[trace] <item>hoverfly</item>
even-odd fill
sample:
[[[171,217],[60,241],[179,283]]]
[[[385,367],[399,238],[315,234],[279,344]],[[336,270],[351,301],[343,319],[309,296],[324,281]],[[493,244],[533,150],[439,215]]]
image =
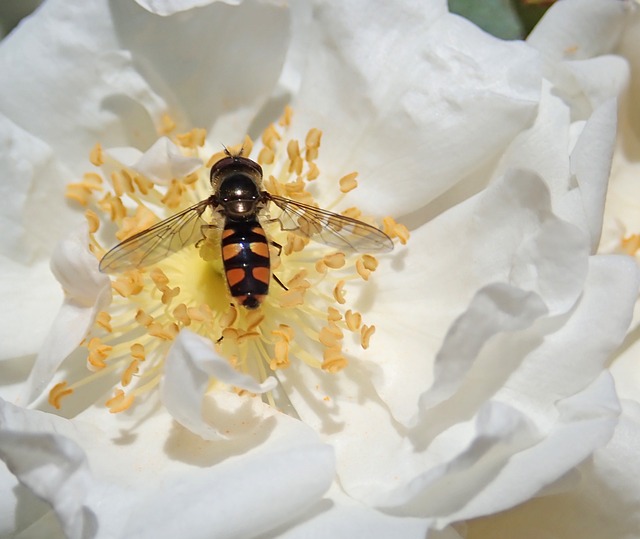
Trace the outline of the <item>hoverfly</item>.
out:
[[[107,252],[100,262],[100,272],[115,273],[155,264],[171,254],[204,238],[207,231],[214,228],[221,231],[220,246],[228,290],[235,301],[249,310],[259,307],[268,293],[271,274],[269,243],[281,249],[277,243],[268,240],[260,221],[261,212],[272,202],[281,210],[281,215],[269,221],[278,221],[282,230],[293,232],[328,245],[350,251],[367,252],[385,252],[393,249],[393,241],[384,232],[364,222],[269,193],[262,189],[262,167],[253,160],[227,152],[227,156],[214,164],[211,169],[210,178],[213,194],[206,199],[176,214],[125,240]],[[208,224],[201,216],[209,207],[215,218]]]

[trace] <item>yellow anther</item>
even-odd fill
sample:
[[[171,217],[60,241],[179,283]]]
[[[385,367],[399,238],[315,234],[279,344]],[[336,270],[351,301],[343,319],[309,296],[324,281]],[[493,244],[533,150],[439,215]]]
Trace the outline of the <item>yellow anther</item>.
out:
[[[342,331],[336,326],[326,326],[321,329],[318,338],[320,343],[324,346],[328,348],[332,348],[338,345],[343,338]]]
[[[383,230],[386,234],[392,238],[398,238],[401,244],[404,245],[406,244],[409,238],[409,232],[406,226],[398,223],[391,217],[385,217],[383,220]]]
[[[228,342],[230,341],[234,343],[237,343],[238,339],[239,339],[240,335],[237,329],[235,328],[228,327],[222,330],[222,336],[224,340],[223,342]]]
[[[116,233],[116,237],[121,241],[147,229],[158,221],[154,213],[144,206],[138,206],[133,216],[123,218],[120,230]]]
[[[111,182],[114,188],[114,190],[117,196],[120,197],[124,194],[133,193],[134,189],[131,175],[124,170],[120,171],[114,171],[111,175]]]
[[[635,256],[640,248],[640,235],[636,234],[632,234],[621,239],[621,247],[624,253],[631,256]]]
[[[247,134],[241,144],[234,145],[227,148],[231,155],[237,155],[247,157],[250,155],[253,147],[253,142],[251,138]]]
[[[154,185],[151,181],[144,177],[137,174],[133,176],[133,181],[135,185],[138,189],[142,195],[148,195],[149,191],[153,189]]]
[[[311,148],[315,148],[315,149],[319,148],[321,141],[322,134],[323,134],[321,130],[317,128],[311,128],[308,132],[305,141],[305,145],[307,149]]]
[[[358,174],[357,172],[353,172],[342,177],[339,181],[340,188],[341,192],[346,193],[356,188],[358,184],[356,178]]]
[[[118,413],[124,411],[129,408],[132,404],[134,400],[134,395],[126,395],[121,389],[117,389],[113,397],[106,401],[105,406],[108,406],[110,413]]]
[[[156,286],[159,288],[170,283],[168,278],[162,269],[158,267],[154,267],[149,273],[150,277]]]
[[[281,136],[273,124],[271,124],[263,131],[262,137],[263,147],[267,148],[273,152],[276,148],[277,143],[281,140]]]
[[[288,353],[289,355],[289,345],[288,341],[284,340],[277,341],[274,346],[274,358],[270,361],[269,365],[272,370],[274,370],[288,367],[290,364]]]
[[[97,142],[90,152],[89,157],[90,162],[94,165],[98,167],[104,165],[104,158],[102,146]]]
[[[337,348],[326,348],[323,353],[323,362],[321,368],[326,371],[332,373],[338,372],[346,367],[348,363],[342,354],[341,349]]]
[[[176,135],[177,143],[181,146],[185,148],[189,148],[194,149],[203,146],[205,142],[206,138],[206,130],[201,128],[195,128],[188,132]]]
[[[291,163],[289,166],[289,172],[295,172],[299,174],[301,173],[297,171],[297,162],[302,160],[300,157],[300,147],[297,140],[290,140],[287,146],[287,155]]]
[[[347,310],[345,314],[345,321],[349,330],[353,332],[359,329],[362,321],[362,317],[359,312],[355,312],[351,310]]]
[[[309,167],[307,172],[306,174],[306,178],[308,181],[312,181],[318,178],[318,177],[320,173],[319,169],[315,162],[311,162],[313,163],[309,163]]]
[[[264,147],[260,150],[257,160],[259,164],[264,165],[269,165],[274,163],[275,157],[275,153],[270,148]]]
[[[101,327],[105,330],[110,333],[112,332],[111,320],[111,316],[108,312],[104,311],[100,311],[96,316],[96,324]]]
[[[184,303],[180,303],[173,311],[173,316],[181,323],[185,326],[189,326],[191,323],[191,319],[188,314],[188,309]]]
[[[370,274],[377,269],[378,265],[378,261],[375,257],[371,255],[365,254],[360,257],[356,262],[356,269],[358,273],[365,281],[369,279]]]
[[[65,193],[65,197],[78,202],[85,207],[88,204],[95,191],[102,191],[102,179],[97,173],[85,173],[81,182],[68,184]]]
[[[49,392],[48,401],[50,405],[57,409],[61,409],[61,399],[73,393],[73,389],[67,387],[68,383],[64,381],[55,385]]]
[[[106,363],[104,361],[109,355],[112,349],[112,346],[104,344],[99,338],[95,337],[88,342],[87,347],[89,351],[87,359],[90,366],[98,370],[106,367]]]
[[[106,193],[104,197],[99,201],[97,203],[98,207],[106,213],[109,214],[111,221],[121,221],[126,216],[127,212],[125,207],[120,198],[114,196],[110,193]]]
[[[305,160],[309,163],[313,162],[318,157],[322,131],[316,128],[311,128],[308,133],[305,142],[306,149],[305,156]]]
[[[347,292],[344,290],[345,282],[344,280],[340,280],[334,288],[333,293],[334,299],[340,304],[345,304],[346,302],[345,296]]]
[[[117,293],[123,297],[128,297],[138,295],[144,288],[144,284],[141,273],[137,270],[132,270],[120,275],[111,283],[112,287]]]
[[[339,310],[331,306],[329,306],[327,310],[327,320],[331,322],[336,322],[342,319],[342,316]]]
[[[87,209],[84,214],[86,219],[89,226],[89,231],[91,234],[95,233],[99,229],[100,223],[100,219],[98,215],[94,211]]]
[[[146,357],[145,350],[143,345],[139,343],[133,343],[130,348],[132,357],[140,361],[144,361]]]
[[[326,266],[332,269],[338,269],[343,267],[346,263],[345,254],[341,252],[337,252],[324,256],[322,260]]]
[[[306,290],[307,289],[299,288],[291,289],[284,292],[280,297],[280,306],[284,308],[290,308],[304,304],[304,298]]]
[[[66,186],[65,197],[69,199],[77,202],[83,206],[87,206],[90,200],[91,196],[91,192],[83,186],[79,184],[70,184]]]
[[[286,256],[287,256],[295,252],[299,252],[303,250],[309,241],[308,239],[296,234],[288,233],[287,236],[287,242],[284,247],[284,252]]]
[[[148,327],[154,322],[154,318],[143,311],[143,310],[139,309],[135,315],[135,319],[137,323],[144,327]]]
[[[351,207],[341,212],[341,215],[354,219],[361,219],[362,215],[362,212],[356,207]]]
[[[176,287],[172,288],[168,286],[163,286],[159,289],[162,292],[161,301],[164,305],[169,305],[172,299],[178,296],[180,292],[180,287]]]
[[[165,195],[161,198],[161,202],[169,208],[177,208],[182,200],[182,197],[185,191],[185,187],[182,183],[175,179],[172,179]]]
[[[158,322],[152,322],[147,328],[149,335],[156,337],[163,340],[169,341],[175,339],[179,332],[179,328],[177,324],[173,322],[162,324]]]
[[[291,119],[293,115],[293,110],[289,105],[285,106],[284,112],[278,123],[282,126],[285,127],[290,126],[291,122]]]
[[[197,172],[195,172],[188,175],[182,179],[183,184],[188,185],[186,186],[194,187],[196,183],[200,180],[200,177]]]
[[[270,332],[277,338],[283,339],[287,342],[291,342],[294,337],[294,333],[293,328],[287,325],[283,324],[279,324],[279,328]]]
[[[302,287],[307,288],[311,285],[306,279],[308,272],[304,269],[297,272],[292,278],[287,281],[288,288],[293,288]]]
[[[236,307],[232,304],[229,308],[222,316],[220,319],[220,326],[224,328],[232,326],[238,318],[238,311]]]
[[[363,349],[367,349],[369,346],[369,342],[371,337],[375,331],[375,325],[368,326],[366,325],[362,325],[361,330],[361,345]]]
[[[176,128],[176,124],[172,117],[167,113],[163,113],[160,120],[160,124],[158,130],[161,135],[167,135]]]
[[[139,360],[134,359],[128,366],[122,374],[121,379],[121,385],[124,387],[128,386],[131,382],[134,375],[138,374],[139,370]]]

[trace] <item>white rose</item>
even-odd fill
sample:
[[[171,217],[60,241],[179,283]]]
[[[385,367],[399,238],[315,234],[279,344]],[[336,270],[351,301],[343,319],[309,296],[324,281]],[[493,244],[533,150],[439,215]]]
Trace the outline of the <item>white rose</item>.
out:
[[[424,537],[427,532],[455,538],[455,523],[502,511],[533,498],[610,440],[620,408],[606,361],[625,336],[638,287],[638,268],[628,256],[596,254],[615,132],[615,98],[625,82],[624,62],[607,58],[567,65],[537,43],[501,42],[447,12],[442,2],[392,4],[364,2],[318,4],[309,11],[262,4],[140,3],[165,19],[134,5],[95,2],[81,8],[51,0],[0,46],[0,67],[10,84],[0,87],[3,134],[3,216],[8,225],[2,242],[5,308],[3,381],[2,433],[0,452],[10,472],[3,481],[2,513],[15,516],[2,531],[73,536],[228,537],[393,536]],[[319,369],[323,348],[308,337],[318,334],[310,307],[278,312],[276,289],[265,305],[266,325],[299,316],[295,345],[306,344],[287,369],[274,369],[280,387],[273,400],[291,415],[281,414],[258,399],[223,390],[224,384],[268,395],[273,386],[266,370],[255,367],[256,380],[229,368],[208,342],[184,330],[158,365],[163,392],[150,391],[126,411],[111,416],[100,404],[116,382],[103,375],[92,392],[79,383],[58,414],[42,400],[31,410],[24,399],[83,369],[86,353],[74,350],[101,311],[111,308],[108,282],[86,250],[85,234],[70,237],[55,251],[53,267],[67,294],[58,315],[57,287],[45,270],[55,240],[80,221],[79,212],[64,200],[64,185],[88,170],[86,156],[98,140],[106,150],[107,166],[135,167],[159,184],[190,163],[169,144],[154,145],[168,110],[181,131],[205,126],[211,149],[220,141],[237,142],[288,96],[295,112],[287,134],[301,141],[313,126],[324,130],[317,164],[322,174],[311,189],[321,206],[330,206],[337,178],[357,169],[360,186],[348,201],[377,217],[392,214],[411,228],[410,242],[378,258],[379,265],[361,297],[356,286],[346,293],[375,332],[367,350],[345,337],[346,368],[334,373]],[[609,24],[599,37],[604,42],[631,11],[625,3],[566,2]],[[577,46],[594,39],[586,23],[571,34]],[[617,74],[603,82],[596,75],[604,63]],[[587,59],[605,52],[603,45],[585,53]],[[30,378],[26,371],[38,353]]]

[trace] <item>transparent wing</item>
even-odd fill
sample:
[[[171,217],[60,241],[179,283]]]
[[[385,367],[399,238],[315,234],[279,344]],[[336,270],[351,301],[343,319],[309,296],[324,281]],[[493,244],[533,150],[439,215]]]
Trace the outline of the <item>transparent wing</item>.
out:
[[[267,198],[282,210],[281,215],[276,218],[283,230],[293,232],[333,247],[360,252],[385,252],[393,250],[393,242],[386,234],[377,228],[361,221],[292,200],[274,195],[268,194]]]
[[[100,271],[108,273],[118,273],[138,267],[147,266],[154,264],[185,247],[203,238],[202,226],[216,226],[210,225],[200,217],[211,203],[208,198],[180,212],[125,240],[107,252],[100,262]]]

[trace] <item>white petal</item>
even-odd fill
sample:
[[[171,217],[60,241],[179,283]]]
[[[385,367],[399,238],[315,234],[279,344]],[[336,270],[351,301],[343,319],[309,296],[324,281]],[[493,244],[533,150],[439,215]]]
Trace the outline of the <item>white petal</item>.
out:
[[[58,310],[63,294],[50,269],[48,263],[42,262],[32,266],[24,266],[4,257],[0,257],[0,296],[5,306],[0,327],[0,340],[3,344],[0,351],[0,360],[20,358],[37,353],[50,329]]]
[[[591,247],[595,251],[600,239],[606,191],[611,165],[617,125],[616,116],[616,101],[608,101],[598,108],[587,122],[581,135],[571,155],[571,169],[576,178],[591,238]]]
[[[423,539],[427,537],[437,539],[460,539],[459,535],[452,529],[445,530],[438,534],[431,529],[431,520],[392,516],[362,504],[344,494],[335,483],[325,497],[297,520],[267,535],[264,539],[324,539],[328,537],[379,538],[401,537],[403,539]]]
[[[367,315],[367,323],[374,323],[377,329],[366,357],[367,364],[373,363],[379,368],[372,380],[375,387],[398,421],[411,423],[416,412],[418,397],[433,381],[433,361],[454,321],[468,309],[479,290],[495,283],[508,283],[514,287],[513,297],[525,298],[527,291],[534,293],[522,306],[522,310],[505,308],[503,321],[512,317],[530,323],[545,310],[555,313],[564,313],[573,306],[582,291],[587,270],[588,238],[576,228],[552,215],[548,189],[539,177],[527,172],[513,171],[480,194],[457,206],[415,231],[406,249],[383,260],[375,276],[383,285],[376,291],[375,304]],[[474,329],[479,337],[490,325],[490,320],[481,315],[471,324],[472,332],[467,341],[462,333],[455,341],[463,344],[463,351],[454,352],[455,361],[442,360],[441,364],[452,370],[451,375],[461,366],[474,341]],[[484,343],[488,333],[479,339]],[[500,311],[497,307],[492,316]]]
[[[277,82],[289,39],[288,11],[282,7],[248,2],[238,6],[230,6],[218,2],[180,14],[179,24],[172,17],[159,17],[142,9],[133,2],[112,3],[102,0],[75,5],[71,10],[65,1],[51,0],[1,43],[0,70],[11,83],[0,87],[0,109],[19,126],[48,143],[58,157],[70,167],[74,175],[80,176],[90,165],[78,155],[87,155],[97,141],[105,147],[129,145],[140,148],[148,147],[156,140],[163,113],[170,113],[181,131],[198,125],[209,129],[226,114],[236,114],[237,124],[227,126],[227,132],[240,139]],[[216,143],[220,140],[217,132],[211,134]],[[169,45],[166,35],[173,36]]]
[[[527,42],[541,51],[551,60],[574,59],[583,59],[607,53],[613,49],[620,37],[620,31],[630,8],[625,2],[610,2],[606,0],[570,0],[555,3],[547,12],[527,38]]]
[[[166,359],[162,392],[164,404],[175,419],[188,429],[206,439],[212,440],[226,438],[219,426],[209,424],[203,419],[202,412],[203,399],[212,377],[229,386],[234,386],[258,394],[272,390],[278,382],[271,377],[260,383],[251,377],[235,370],[226,359],[220,356],[214,351],[212,342],[185,329],[179,334]],[[230,413],[231,417],[237,419],[237,414]]]
[[[413,3],[390,3],[366,1],[323,5],[316,9],[308,66],[299,95],[294,104],[294,132],[301,138],[309,127],[320,127],[325,134],[318,164],[323,175],[336,178],[355,169],[360,173],[359,204],[369,214],[391,213],[397,217],[420,208],[453,186],[473,170],[497,156],[515,135],[530,124],[535,114],[541,80],[537,52],[521,43],[500,41],[488,35],[466,20],[444,13],[443,2]],[[322,200],[332,201],[330,193],[321,193]],[[364,32],[360,28],[380,29]]]
[[[176,145],[168,137],[160,137],[148,150],[143,153],[134,148],[115,148],[106,150],[107,155],[115,159],[121,164],[138,172],[155,183],[166,186],[172,179],[185,177],[201,167],[203,163],[199,158],[184,156]]]
[[[65,200],[62,185],[69,179],[67,170],[58,161],[51,147],[36,137],[24,131],[4,115],[0,113],[0,173],[3,179],[0,183],[0,222],[3,232],[0,236],[0,253],[26,266],[38,260],[48,260],[54,243],[77,222],[77,218],[68,209],[68,201]]]
[[[640,525],[637,509],[640,504],[640,489],[636,479],[640,474],[637,456],[637,448],[640,443],[640,408],[637,402],[623,401],[623,413],[612,440],[578,468],[580,480],[570,488],[550,496],[539,496],[524,504],[505,512],[468,522],[466,528],[468,539],[480,539],[486,537],[496,537],[508,531],[509,536],[556,537],[579,537],[583,539],[624,539],[636,536]]]
[[[434,385],[420,397],[420,405],[421,409],[428,409],[448,399],[461,386],[483,347],[498,333],[516,332],[528,328],[536,319],[548,313],[546,307],[538,295],[524,292],[516,288],[495,284],[481,289],[473,299],[464,313],[450,327],[443,344],[435,359],[434,368]]]
[[[109,277],[99,272],[97,259],[88,249],[88,232],[86,223],[69,237],[58,244],[52,260],[52,270],[65,292],[64,302],[37,358],[23,392],[23,402],[30,402],[40,394],[51,380],[56,370],[62,362],[79,344],[85,336],[99,311],[103,310],[111,301],[111,289]]]
[[[215,537],[251,537],[285,524],[314,505],[328,488],[334,476],[334,457],[331,448],[319,442],[316,434],[304,424],[264,406],[266,419],[245,435],[228,442],[206,442],[173,422],[159,407],[152,408],[142,423],[135,414],[105,415],[105,409],[88,409],[72,422],[53,415],[3,404],[0,425],[3,433],[12,432],[10,449],[37,439],[51,440],[51,451],[38,453],[37,485],[30,482],[29,470],[16,469],[22,482],[50,503],[65,526],[70,528],[83,521],[86,529],[96,530],[96,538],[130,536],[156,538],[174,537],[180,529],[190,537],[210,537],[212,530],[219,530]],[[31,453],[25,450],[23,454],[13,450],[8,457],[11,469],[29,464],[22,457]],[[29,527],[30,533],[40,529],[40,521]],[[57,499],[63,489],[68,495]]]
[[[334,464],[333,453],[329,447],[316,444],[282,450],[265,454],[252,455],[193,472],[182,478],[176,477],[135,508],[135,514],[127,528],[127,534],[132,537],[171,538],[178,536],[207,539],[213,536],[222,539],[226,538],[253,537],[283,524],[296,517],[317,502],[330,485],[333,476]],[[177,499],[182,502],[176,507]]]
[[[135,0],[140,6],[152,13],[162,16],[168,16],[192,9],[208,5],[219,0]],[[235,5],[241,3],[241,0],[223,0],[226,4]]]
[[[0,455],[11,471],[25,486],[40,498],[48,502],[54,510],[67,538],[72,539],[86,537],[87,531],[96,532],[96,515],[90,506],[95,502],[94,496],[99,487],[93,478],[88,466],[84,452],[75,442],[55,432],[59,428],[69,431],[66,420],[40,412],[28,412],[4,402],[0,398],[0,428],[2,432],[0,439]],[[124,503],[126,496],[124,492],[120,492],[115,504]],[[95,537],[109,537],[102,529]],[[107,491],[99,493],[106,495]]]

